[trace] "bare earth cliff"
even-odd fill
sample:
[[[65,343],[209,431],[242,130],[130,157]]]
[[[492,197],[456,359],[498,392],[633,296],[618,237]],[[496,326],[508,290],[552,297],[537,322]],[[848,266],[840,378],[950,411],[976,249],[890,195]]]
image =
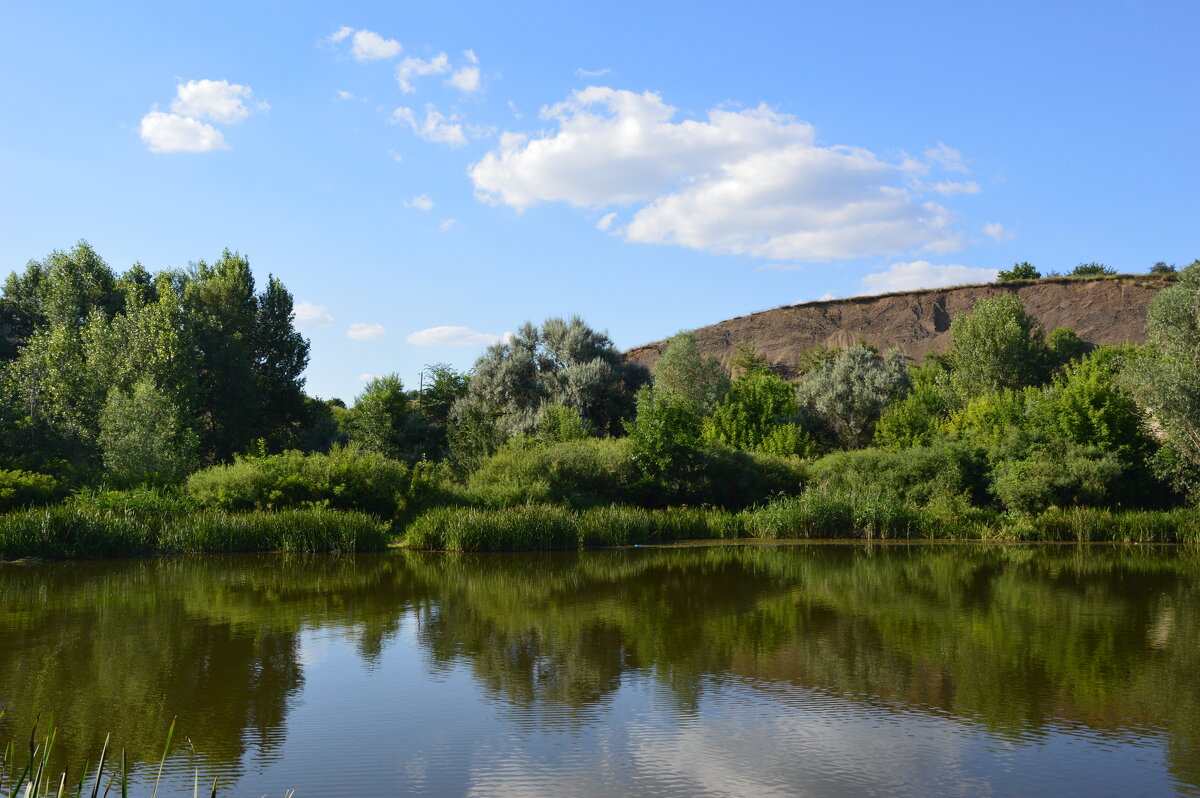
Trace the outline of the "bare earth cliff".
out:
[[[749,342],[783,373],[793,372],[806,351],[819,344],[830,348],[851,345],[861,339],[883,350],[895,347],[920,362],[929,352],[944,350],[949,344],[949,326],[956,313],[970,311],[977,301],[1013,291],[1023,300],[1028,311],[1041,322],[1047,333],[1058,327],[1069,327],[1091,344],[1144,343],[1147,306],[1160,289],[1171,284],[1169,279],[1145,276],[1126,276],[1094,279],[1050,279],[1017,283],[977,285],[808,303],[777,308],[727,320],[694,330],[701,353],[718,357],[726,367],[738,342]],[[660,341],[629,350],[627,359],[650,367],[668,343]]]

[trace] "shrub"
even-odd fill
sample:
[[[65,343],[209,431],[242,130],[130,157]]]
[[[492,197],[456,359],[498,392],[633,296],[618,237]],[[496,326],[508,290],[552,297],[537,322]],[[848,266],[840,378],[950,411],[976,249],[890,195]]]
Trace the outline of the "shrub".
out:
[[[1119,491],[1127,466],[1116,454],[1093,447],[1069,445],[1038,448],[1025,458],[1004,460],[995,465],[992,491],[1008,511],[1019,513],[1036,513],[1049,507],[1071,505],[1096,506],[1108,503]]]
[[[202,506],[227,510],[274,509],[293,507],[326,507],[367,512],[385,519],[393,519],[415,510],[438,494],[447,477],[441,465],[421,462],[412,467],[379,454],[352,447],[336,447],[326,454],[291,451],[271,456],[237,458],[233,464],[212,467],[193,474],[186,483],[186,492]]]
[[[827,488],[841,492],[864,488],[895,496],[907,502],[924,505],[939,497],[963,496],[975,503],[986,501],[986,465],[975,449],[949,444],[941,444],[894,451],[867,449],[833,453],[810,464],[809,471],[814,482]]]
[[[53,477],[48,475],[20,470],[0,470],[0,511],[8,511],[16,508],[46,504],[60,498],[64,492],[61,483]]]
[[[471,500],[494,507],[537,502],[549,502],[577,507],[633,501],[640,475],[631,457],[631,442],[627,439],[604,439],[588,438],[544,445],[521,437],[511,441],[483,463],[468,481],[468,496]]]
[[[1041,273],[1030,262],[1021,262],[1014,265],[1011,269],[999,271],[997,276],[998,282],[1007,282],[1019,280],[1036,280],[1041,278]]]

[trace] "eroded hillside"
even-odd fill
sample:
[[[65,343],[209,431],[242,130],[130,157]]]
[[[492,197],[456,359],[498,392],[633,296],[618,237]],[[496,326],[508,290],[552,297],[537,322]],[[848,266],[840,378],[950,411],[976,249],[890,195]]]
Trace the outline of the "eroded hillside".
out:
[[[819,344],[828,347],[847,346],[862,338],[882,350],[893,347],[918,360],[949,345],[949,326],[956,313],[969,311],[979,300],[1014,291],[1047,331],[1068,326],[1086,341],[1095,344],[1143,343],[1147,306],[1161,288],[1171,284],[1171,277],[1126,276],[1092,279],[1049,279],[1017,283],[977,285],[807,303],[777,308],[724,321],[694,330],[701,353],[718,357],[727,367],[737,343],[748,342],[784,373],[794,371],[804,352]],[[628,359],[651,367],[668,341],[659,341],[629,350]]]

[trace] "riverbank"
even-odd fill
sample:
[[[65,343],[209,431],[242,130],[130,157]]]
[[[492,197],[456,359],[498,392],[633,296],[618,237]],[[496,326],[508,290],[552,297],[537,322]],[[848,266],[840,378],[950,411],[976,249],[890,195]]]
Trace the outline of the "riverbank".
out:
[[[0,559],[38,558],[65,559],[120,557],[172,554],[252,552],[260,551],[327,552],[378,551],[388,546],[389,526],[375,517],[361,512],[312,508],[237,513],[205,510],[176,514],[116,509],[66,503],[0,515]]]
[[[575,510],[565,505],[533,502],[493,507],[461,503],[435,504],[407,520],[387,521],[364,511],[311,507],[234,511],[196,508],[188,504],[72,501],[0,515],[0,559],[69,559],[242,552],[345,552],[378,551],[394,545],[420,550],[475,551],[545,551],[712,539],[807,539],[1163,543],[1200,543],[1200,512],[1189,507],[1166,510],[1051,508],[1037,514],[1013,515],[949,500],[918,504],[872,490],[812,489],[739,511],[708,507],[648,508],[617,503]]]
[[[625,506],[610,506],[575,512],[554,505],[531,505],[494,509],[472,508],[439,508],[418,516],[401,539],[404,546],[415,549],[465,551],[565,550],[590,547],[619,546],[697,539],[883,539],[992,541],[1160,543],[1200,543],[1200,515],[1190,508],[1161,511],[1054,508],[1037,515],[1013,517],[976,508],[963,513],[940,513],[934,508],[919,509],[882,497],[847,498],[811,492],[742,512],[703,508],[672,508],[656,510]]]

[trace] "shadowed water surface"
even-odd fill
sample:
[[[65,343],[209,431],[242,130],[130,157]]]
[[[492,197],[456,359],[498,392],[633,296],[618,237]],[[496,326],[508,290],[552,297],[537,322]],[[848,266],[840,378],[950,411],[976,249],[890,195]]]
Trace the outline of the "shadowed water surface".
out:
[[[1200,795],[1200,551],[1192,548],[801,544],[696,546],[555,554],[465,555],[403,552],[349,557],[266,556],[0,565],[0,740],[27,738],[36,713],[55,713],[60,769],[96,759],[106,731],[136,761],[157,761],[171,718],[178,715],[177,743],[167,763],[168,795],[190,787],[194,769],[228,795],[337,794],[542,796],[709,795]]]

